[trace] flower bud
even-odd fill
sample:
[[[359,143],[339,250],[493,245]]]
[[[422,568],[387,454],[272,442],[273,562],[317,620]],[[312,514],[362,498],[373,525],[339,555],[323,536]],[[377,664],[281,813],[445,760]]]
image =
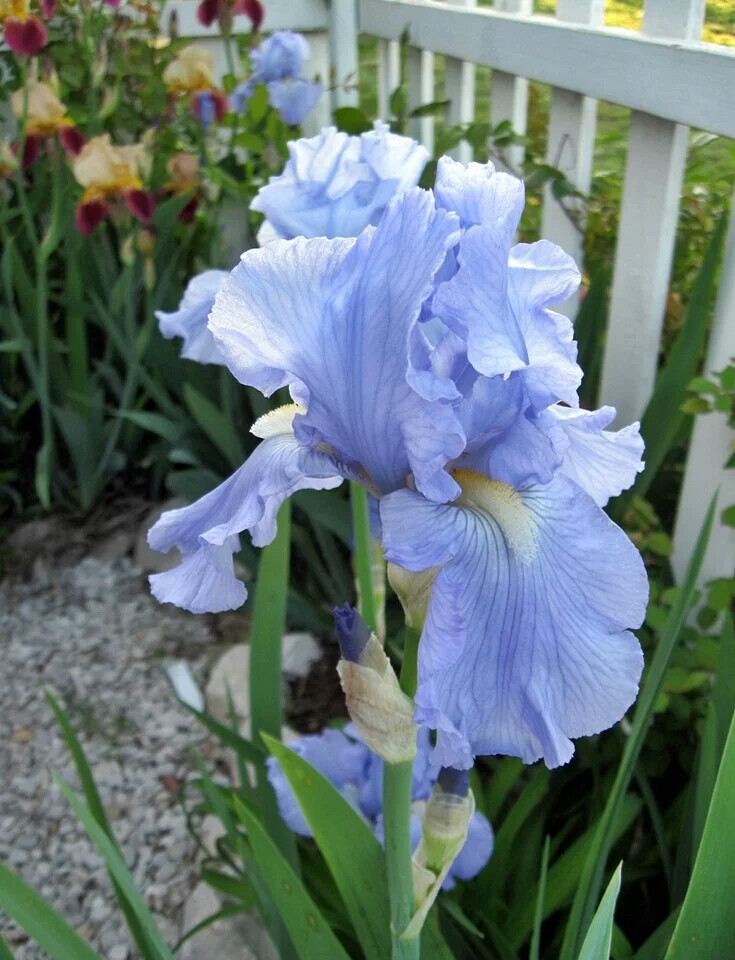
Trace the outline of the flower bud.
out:
[[[349,714],[367,746],[389,763],[398,763],[412,759],[416,753],[416,738],[417,728],[413,722],[414,704],[401,690],[396,674],[377,637],[373,635],[355,609],[346,606],[334,610],[337,635],[343,655],[337,667]]]
[[[419,935],[429,911],[455,859],[464,846],[467,839],[469,825],[475,812],[475,803],[473,795],[469,788],[469,772],[443,767],[427,803],[422,826],[422,838],[412,857],[414,893],[417,910],[400,939],[410,940]]]
[[[441,567],[432,567],[420,572],[411,572],[393,563],[388,563],[387,569],[389,583],[401,602],[404,612],[406,624],[414,630],[419,630],[423,627],[434,582]]]

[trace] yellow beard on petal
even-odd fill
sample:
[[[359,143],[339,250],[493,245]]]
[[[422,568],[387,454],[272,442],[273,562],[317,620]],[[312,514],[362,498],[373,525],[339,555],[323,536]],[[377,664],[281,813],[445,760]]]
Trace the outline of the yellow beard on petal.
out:
[[[533,514],[526,505],[518,491],[509,485],[472,471],[459,469],[451,472],[462,491],[460,496],[454,503],[459,506],[463,506],[490,518],[498,525],[509,547],[518,560],[524,563],[530,563],[535,559],[538,549],[538,530]]]
[[[250,432],[260,439],[268,439],[276,436],[293,432],[293,420],[296,414],[302,414],[307,411],[297,403],[281,406],[259,417],[251,427]]]

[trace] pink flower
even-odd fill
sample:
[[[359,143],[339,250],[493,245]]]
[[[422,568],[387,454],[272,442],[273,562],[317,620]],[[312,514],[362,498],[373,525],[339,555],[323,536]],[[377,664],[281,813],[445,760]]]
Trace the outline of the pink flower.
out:
[[[45,19],[48,20],[52,18],[56,9],[58,0],[40,0],[41,11]]]

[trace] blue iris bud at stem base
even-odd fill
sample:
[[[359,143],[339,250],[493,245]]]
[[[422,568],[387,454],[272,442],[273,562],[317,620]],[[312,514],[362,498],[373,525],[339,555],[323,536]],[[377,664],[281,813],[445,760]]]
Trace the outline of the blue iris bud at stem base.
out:
[[[341,607],[335,607],[333,611],[336,634],[344,659],[354,663],[358,662],[371,636],[371,632],[357,610],[348,604]]]

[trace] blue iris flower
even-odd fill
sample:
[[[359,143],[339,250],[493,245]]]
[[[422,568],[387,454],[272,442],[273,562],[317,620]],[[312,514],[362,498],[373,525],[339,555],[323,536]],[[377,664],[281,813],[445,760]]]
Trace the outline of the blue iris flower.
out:
[[[294,79],[301,75],[304,62],[309,56],[310,48],[303,35],[290,31],[276,31],[266,39],[261,44],[251,55],[251,62],[254,69],[253,78],[258,82],[267,82],[282,80],[288,78]]]
[[[366,747],[353,725],[349,724],[343,730],[327,729],[320,734],[303,736],[287,745],[331,782],[374,830],[380,842],[384,842],[382,814],[383,760]],[[451,867],[443,885],[445,889],[453,889],[456,879],[469,880],[480,872],[491,857],[494,841],[492,827],[484,815],[476,811],[470,821],[467,840]],[[440,771],[431,764],[431,745],[429,731],[424,729],[419,732],[412,784],[411,845],[414,850],[420,841],[423,808]],[[280,813],[289,828],[301,836],[311,836],[311,832],[289,783],[276,759],[270,756],[267,761],[269,779],[274,789]]]
[[[300,76],[305,61],[309,56],[310,48],[305,38],[300,34],[289,31],[277,31],[264,41],[250,56],[254,70],[253,74],[233,90],[231,97],[232,109],[237,113],[243,113],[247,102],[258,84],[266,84],[270,105],[281,113],[285,123],[292,126],[300,125],[316,104],[323,91],[323,85]]]
[[[331,127],[312,138],[305,138],[289,143],[290,157],[281,175],[272,178],[258,193],[251,208],[263,214],[276,236],[286,239],[298,237],[355,237],[368,225],[376,225],[392,197],[416,185],[429,158],[425,148],[410,138],[391,133],[387,125],[376,122],[374,129],[359,136],[350,136]]]
[[[208,270],[192,278],[188,283],[182,299],[177,310],[172,312],[156,311],[160,332],[167,340],[177,336],[183,338],[181,357],[201,363],[212,363],[224,365],[225,361],[221,355],[212,335],[207,326],[207,320],[214,303],[216,293],[230,273],[223,270]]]
[[[378,499],[386,559],[410,571],[436,572],[419,650],[415,722],[436,730],[435,764],[468,769],[477,754],[509,754],[555,767],[571,759],[574,738],[597,733],[615,723],[634,701],[643,664],[641,650],[630,630],[643,622],[648,583],[641,559],[628,537],[600,509],[636,478],[643,448],[637,425],[613,432],[614,410],[580,411],[576,393],[581,378],[570,322],[551,308],[573,292],[580,277],[572,261],[551,243],[513,244],[524,198],[521,183],[486,166],[441,161],[434,193],[414,188],[392,198],[377,226],[367,228],[356,238],[278,240],[246,254],[218,294],[208,323],[227,366],[239,381],[269,394],[286,385],[296,405],[269,415],[253,429],[264,441],[238,473],[194,505],[164,515],[149,533],[154,549],[181,549],[182,566],[151,578],[155,595],[195,611],[227,609],[242,602],[246,590],[233,574],[232,555],[242,531],[249,530],[257,546],[273,539],[277,507],[296,489],[336,487],[343,477],[360,480]]]

